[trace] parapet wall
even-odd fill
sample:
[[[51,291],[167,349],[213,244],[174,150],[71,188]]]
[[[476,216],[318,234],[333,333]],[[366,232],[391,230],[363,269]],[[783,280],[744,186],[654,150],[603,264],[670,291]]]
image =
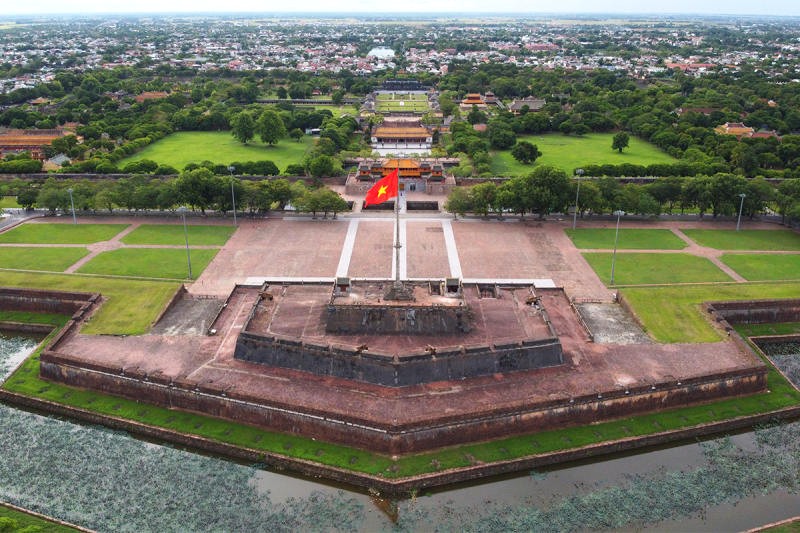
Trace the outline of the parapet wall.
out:
[[[687,380],[655,384],[636,388],[614,390],[529,405],[501,408],[477,418],[442,416],[436,419],[417,424],[367,424],[354,416],[339,416],[311,410],[301,410],[294,406],[266,402],[217,387],[212,383],[202,384],[186,381],[167,380],[160,376],[85,365],[77,366],[70,359],[51,352],[44,352],[41,358],[41,377],[71,385],[100,391],[160,405],[189,410],[284,432],[317,438],[389,454],[413,453],[448,446],[567,426],[587,424],[651,411],[762,391],[766,386],[766,369],[762,367]]]
[[[437,381],[458,380],[471,377],[554,366],[562,363],[562,351],[560,342],[556,338],[481,346],[440,348],[435,351],[410,352],[399,357],[336,345],[322,345],[276,336],[243,332],[239,335],[234,355],[236,359],[272,366],[287,368],[392,387],[408,386]]]
[[[404,305],[400,306],[384,305],[338,305],[334,303],[328,306],[326,318],[326,331],[330,333],[348,333],[365,334],[398,333],[411,334],[466,333],[470,331],[470,312],[467,306],[458,306]]]
[[[72,315],[82,308],[89,301],[93,302],[99,299],[99,295],[93,295],[88,293],[27,289],[0,287],[0,309],[15,311],[39,312],[66,315]]]
[[[800,299],[766,299],[764,300],[710,302],[706,303],[707,311],[713,315],[717,315],[731,324],[747,324],[793,322],[800,321]]]

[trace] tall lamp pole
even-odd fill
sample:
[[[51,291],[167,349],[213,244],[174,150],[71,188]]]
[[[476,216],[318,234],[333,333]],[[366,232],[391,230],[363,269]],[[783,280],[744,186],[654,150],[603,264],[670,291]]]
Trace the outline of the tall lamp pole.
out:
[[[738,195],[740,198],[740,204],[737,221],[736,230],[736,231],[740,231],[740,226],[743,207],[743,203],[746,196],[746,194],[742,193]]]
[[[233,173],[236,167],[232,166],[228,166],[227,169],[229,170],[231,179],[231,191],[233,211],[233,216],[234,226],[237,226],[236,207],[235,201],[234,184],[234,180]]]
[[[575,206],[573,218],[573,222],[572,229],[576,229],[577,216],[578,210],[578,206],[580,190],[582,175],[584,174],[584,170],[581,168],[575,169],[575,174],[577,177],[577,186],[575,202]]]
[[[185,243],[187,256],[188,270],[188,277],[190,280],[193,279],[191,262],[190,251],[188,240],[188,234],[185,215],[186,213],[186,208],[182,206],[178,210],[181,214],[184,229]]]
[[[614,286],[615,267],[615,263],[618,241],[619,230],[620,218],[624,213],[624,211],[618,210],[613,213],[617,216],[616,224],[616,228],[614,246],[612,256],[611,275],[610,284]]]
[[[73,189],[68,187],[67,191],[69,194],[70,199],[72,216],[73,220],[73,224],[77,224],[77,222],[73,197]]]

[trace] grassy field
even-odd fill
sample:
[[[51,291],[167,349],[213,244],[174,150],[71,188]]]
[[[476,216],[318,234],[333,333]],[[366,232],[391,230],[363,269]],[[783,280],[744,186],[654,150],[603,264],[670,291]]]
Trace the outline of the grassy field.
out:
[[[415,94],[398,94],[392,93],[390,94],[378,94],[376,98],[376,111],[381,112],[400,112],[404,111],[413,112],[424,112],[429,109],[427,95]]]
[[[494,441],[453,447],[427,453],[405,456],[396,459],[362,450],[296,436],[266,431],[258,428],[186,412],[177,411],[44,381],[39,378],[39,352],[25,361],[3,386],[7,390],[84,409],[89,411],[126,419],[266,452],[273,452],[340,468],[391,478],[397,478],[473,465],[477,462],[500,461],[583,446],[606,441],[688,427],[723,419],[773,411],[800,402],[800,394],[777,372],[770,366],[767,393],[621,419],[610,422],[522,435]]]
[[[686,243],[669,230],[663,229],[619,229],[618,249],[651,249],[678,250],[687,247]],[[565,231],[578,249],[613,249],[615,237],[615,229],[590,229],[566,229]]]
[[[56,326],[62,326],[68,321],[69,317],[64,315],[57,314],[19,311],[12,311],[0,310],[0,322],[6,321],[9,322],[18,322],[30,324],[40,324]]]
[[[83,257],[88,254],[88,249],[81,247],[60,248],[42,247],[0,247],[0,268],[7,269],[16,269],[61,272]]]
[[[491,170],[494,175],[503,176],[512,176],[527,175],[537,165],[545,165],[563,169],[569,175],[573,175],[574,169],[593,164],[621,164],[628,163],[642,165],[661,163],[674,163],[676,160],[653,145],[632,136],[630,140],[630,146],[621,153],[611,149],[613,134],[594,133],[581,136],[565,136],[561,134],[554,134],[519,136],[517,141],[526,141],[536,145],[542,154],[533,165],[524,165],[512,158],[510,150],[492,152]]]
[[[184,228],[182,224],[143,224],[122,238],[122,242],[129,245],[183,245],[185,241]],[[190,246],[201,245],[223,246],[234,232],[236,228],[232,226],[200,225],[191,225],[186,227]]]
[[[702,246],[723,250],[752,250],[775,251],[800,251],[800,234],[789,230],[742,230],[738,231],[732,230],[681,229],[683,233]]]
[[[730,277],[719,269],[707,259],[683,253],[661,254],[635,253],[616,253],[616,259],[614,285],[664,284],[730,281]],[[584,257],[600,278],[606,285],[610,284],[610,273],[613,253],[584,253]]]
[[[723,284],[648,288],[626,288],[621,292],[631,304],[648,332],[655,340],[666,343],[685,342],[714,342],[720,340],[720,333],[711,326],[701,309],[700,304],[707,301],[738,300],[781,298],[800,298],[800,283],[727,283]]]
[[[800,334],[800,322],[793,322],[789,323],[776,323],[754,324],[740,324],[736,326],[737,331],[746,336],[780,335]]]
[[[187,252],[182,248],[123,248],[101,253],[80,268],[78,272],[88,274],[93,274],[172,279],[183,279],[188,278]],[[193,277],[198,277],[218,252],[216,249],[195,249],[190,252]]]
[[[120,161],[119,166],[124,167],[127,163],[144,159],[149,159],[161,164],[170,165],[181,171],[188,163],[199,163],[206,160],[219,164],[229,164],[236,161],[251,161],[272,160],[282,172],[288,164],[301,163],[306,150],[314,140],[306,135],[299,143],[289,139],[283,139],[275,146],[268,146],[255,139],[246,145],[234,139],[230,132],[222,132],[184,132],[174,133],[145,148],[133,156]]]
[[[17,202],[16,196],[2,196],[0,199],[0,209],[5,208],[17,208],[21,207]]]
[[[26,223],[0,235],[0,243],[37,244],[87,244],[109,240],[121,231],[126,228],[127,224],[71,224],[49,223]]]
[[[25,533],[73,533],[77,531],[76,529],[43,519],[33,515],[15,510],[0,503],[0,519],[8,519],[13,521],[14,526],[9,525],[8,529],[0,529],[2,531],[12,533],[19,531],[25,531]]]
[[[750,254],[725,254],[720,258],[723,262],[749,281],[793,280],[800,279],[800,255]]]
[[[83,334],[123,334],[131,335],[146,333],[158,314],[178,288],[178,284],[174,282],[127,280],[80,276],[67,274],[47,274],[0,271],[0,286],[68,290],[87,292],[98,292],[108,299],[101,308],[82,329]]]

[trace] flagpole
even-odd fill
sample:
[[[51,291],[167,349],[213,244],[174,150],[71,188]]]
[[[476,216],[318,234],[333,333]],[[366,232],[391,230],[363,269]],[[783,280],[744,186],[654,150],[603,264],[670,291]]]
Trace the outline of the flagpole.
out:
[[[398,179],[397,188],[397,196],[395,202],[395,219],[396,230],[395,259],[396,267],[395,284],[398,288],[400,285],[400,249],[402,246],[400,242],[399,219],[400,188],[399,183],[399,159],[397,159],[397,174],[398,172],[397,181]]]

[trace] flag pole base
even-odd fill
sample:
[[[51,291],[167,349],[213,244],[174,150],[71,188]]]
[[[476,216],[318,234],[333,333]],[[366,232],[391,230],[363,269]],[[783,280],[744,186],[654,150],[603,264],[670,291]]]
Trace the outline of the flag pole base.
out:
[[[384,300],[395,301],[415,301],[412,288],[407,286],[401,281],[398,280],[393,282],[387,291],[384,296]]]

